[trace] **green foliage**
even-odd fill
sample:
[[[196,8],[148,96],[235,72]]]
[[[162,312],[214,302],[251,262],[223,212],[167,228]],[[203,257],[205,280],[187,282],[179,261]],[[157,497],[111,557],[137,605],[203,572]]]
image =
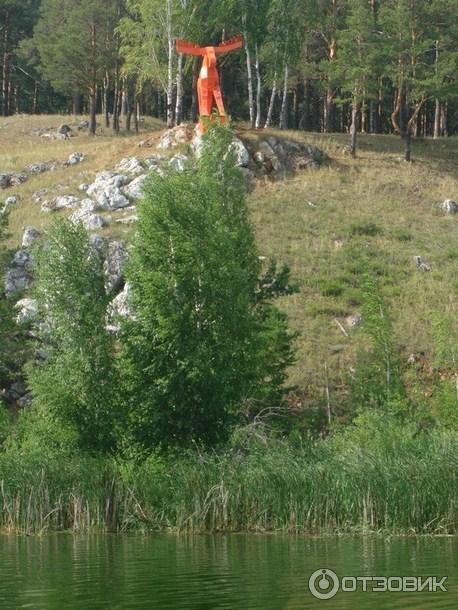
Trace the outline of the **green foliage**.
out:
[[[375,17],[370,3],[365,0],[347,0],[347,11],[342,29],[339,36],[339,47],[335,61],[331,62],[329,69],[333,81],[339,84],[341,88],[343,100],[351,101],[357,106],[374,96],[379,77],[382,71],[380,52],[380,34],[376,29]]]
[[[458,525],[456,477],[458,446],[457,434],[437,429],[425,434],[387,414],[365,413],[350,427],[325,440],[314,441],[298,439],[289,443],[266,437],[260,440],[253,436],[249,442],[243,435],[236,435],[233,448],[218,453],[187,450],[159,456],[153,453],[140,463],[114,461],[108,458],[95,458],[63,451],[50,452],[43,446],[25,451],[12,447],[0,454],[0,478],[3,482],[0,529],[28,533],[64,530],[79,532],[98,530],[112,531],[172,529],[191,532],[232,531],[275,531],[312,534],[323,533],[456,534]]]
[[[276,292],[286,292],[288,272],[286,268],[277,275],[272,267],[268,270],[269,285],[259,280],[260,268],[252,230],[247,218],[243,178],[227,151],[232,135],[227,128],[215,126],[206,135],[201,156],[195,168],[190,166],[182,173],[176,172],[164,177],[152,176],[140,210],[138,227],[128,273],[136,319],[124,326],[124,366],[131,396],[129,410],[134,436],[144,445],[186,444],[194,441],[214,444],[226,437],[231,418],[248,399],[279,399],[286,366],[291,362],[291,338],[287,331],[286,318],[269,302]]]
[[[362,310],[363,322],[363,330],[369,338],[371,343],[369,351],[361,351],[356,364],[356,369],[352,382],[351,401],[356,409],[376,409],[403,414],[407,406],[404,384],[402,378],[399,355],[394,342],[393,331],[389,313],[376,281],[367,273],[362,283],[363,306]]]
[[[9,438],[11,431],[11,423],[9,414],[6,408],[0,399],[0,453],[3,448],[5,441]]]
[[[105,328],[108,299],[105,291],[102,261],[100,254],[90,243],[87,233],[81,225],[73,225],[67,221],[57,221],[35,254],[37,267],[36,294],[43,322],[40,326],[40,347],[49,355],[44,362],[29,367],[29,383],[34,399],[34,409],[48,411],[56,426],[73,427],[77,434],[79,446],[92,450],[109,450],[113,448],[118,411],[117,385],[113,359],[113,340]]]
[[[115,3],[108,0],[83,0],[76,2],[65,0],[42,0],[40,19],[35,29],[34,37],[41,59],[42,74],[50,81],[57,90],[71,93],[78,92],[94,86],[104,74],[106,69],[113,60],[113,49],[110,44],[116,15]]]
[[[458,429],[458,355],[457,351],[458,339],[458,334],[456,326],[450,318],[438,312],[434,312],[432,319],[434,332],[435,346],[435,360],[434,364],[437,371],[436,384],[435,392],[433,396],[433,411],[441,424]]]
[[[350,229],[350,236],[366,236],[373,237],[382,234],[383,232],[382,228],[375,223],[371,221],[362,221],[355,223],[351,224]]]
[[[15,317],[17,313],[14,308],[14,302],[6,298],[2,289],[0,292],[0,393],[20,377],[22,367],[29,355],[29,343],[26,331],[18,327],[15,321]],[[8,221],[8,215],[5,213],[0,213],[0,278],[3,279],[10,253],[3,247],[2,240],[6,232]]]

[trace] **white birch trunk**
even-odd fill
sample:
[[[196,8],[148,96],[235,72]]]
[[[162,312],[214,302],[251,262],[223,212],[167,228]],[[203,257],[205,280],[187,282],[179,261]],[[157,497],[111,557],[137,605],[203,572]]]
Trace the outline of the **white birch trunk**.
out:
[[[248,96],[249,104],[250,126],[253,128],[255,124],[254,101],[253,88],[253,80],[252,69],[251,56],[247,31],[245,30],[244,34],[245,42],[246,63],[247,67],[247,78]],[[246,17],[244,19],[246,22]]]
[[[255,60],[256,82],[256,116],[255,125],[256,129],[259,129],[261,125],[261,98],[262,86],[260,68],[260,64],[258,44],[256,42],[255,49]]]
[[[272,120],[272,116],[277,92],[277,72],[274,73],[274,78],[272,86],[272,90],[270,100],[267,116],[264,128],[269,128],[271,124]]]
[[[178,56],[177,74],[176,81],[176,98],[175,117],[175,121],[178,126],[182,122],[183,104],[183,54],[180,53]]]
[[[287,105],[288,87],[289,71],[289,67],[286,62],[284,73],[284,81],[283,92],[281,112],[280,119],[280,129],[287,129]]]
[[[167,127],[169,128],[173,127],[173,67],[174,45],[172,26],[172,0],[167,0],[166,11],[168,53],[167,92],[166,90],[167,103]]]

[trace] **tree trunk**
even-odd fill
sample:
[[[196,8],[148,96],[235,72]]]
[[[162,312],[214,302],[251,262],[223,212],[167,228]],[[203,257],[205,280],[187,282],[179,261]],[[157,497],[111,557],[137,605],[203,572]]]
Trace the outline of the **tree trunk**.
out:
[[[383,104],[384,96],[383,83],[383,79],[380,79],[379,89],[378,94],[377,107],[375,117],[375,122],[374,129],[375,133],[382,133],[383,115]]]
[[[119,108],[118,104],[119,88],[119,76],[116,72],[113,100],[113,106],[112,127],[114,132],[119,133],[120,126],[119,123]]]
[[[15,114],[19,114],[20,113],[19,102],[19,90],[17,84],[13,89],[13,96],[14,102]]]
[[[334,103],[333,101],[335,93],[332,89],[328,88],[326,91],[324,103],[324,131],[327,133],[331,133],[334,129]]]
[[[91,135],[95,135],[97,126],[96,122],[97,106],[97,70],[96,66],[97,46],[97,33],[95,25],[91,24],[91,40],[92,62],[90,67],[91,83],[89,90],[89,106],[90,122],[89,131]]]
[[[289,67],[286,62],[284,72],[284,80],[282,100],[282,104],[280,116],[280,129],[287,129],[288,124],[287,118],[288,110],[287,106],[288,96],[288,87],[289,71]]]
[[[76,116],[81,115],[82,111],[82,95],[79,93],[74,93],[73,96],[73,115]]]
[[[134,122],[135,127],[135,131],[138,135],[139,132],[140,114],[140,102],[138,101],[138,97],[136,94],[135,114],[135,124]]]
[[[195,57],[193,62],[192,85],[192,91],[191,114],[191,118],[192,122],[196,123],[198,119],[198,108],[197,87],[197,83],[199,75],[199,57]]]
[[[376,113],[376,108],[374,100],[370,100],[369,105],[369,133],[373,134],[374,132],[375,134],[375,127],[376,119],[375,121]]]
[[[268,111],[266,121],[264,127],[265,128],[269,128],[271,124],[276,95],[277,93],[277,73],[275,70],[273,83],[272,85],[272,89]]]
[[[8,103],[9,73],[9,54],[8,50],[9,28],[9,12],[7,12],[4,26],[3,47],[2,75],[2,112],[3,116],[8,116],[9,112]]]
[[[364,91],[363,103],[362,101],[360,112],[361,118],[360,116],[361,132],[363,133],[367,133],[367,106],[365,98],[365,93]]]
[[[351,124],[350,131],[351,137],[350,152],[352,157],[355,158],[356,156],[357,138],[358,126],[359,110],[358,103],[354,97],[352,103]]]
[[[134,109],[134,101],[131,94],[131,85],[130,80],[126,77],[125,84],[125,99],[126,107],[125,124],[125,128],[127,132],[131,132],[132,116]]]
[[[449,133],[448,116],[448,104],[446,101],[445,103],[441,105],[441,134],[446,137],[448,137]]]
[[[121,113],[124,118],[126,118],[128,113],[129,103],[129,96],[127,86],[127,79],[123,78],[121,101]]]
[[[174,41],[172,27],[172,0],[167,0],[167,28],[168,50],[168,58],[167,81],[167,89],[166,93],[167,97],[167,115],[166,119],[168,128],[172,128],[174,120],[173,113],[173,69],[174,47]]]
[[[255,61],[256,83],[257,83],[256,90],[256,116],[255,125],[256,129],[259,129],[261,125],[261,110],[262,112],[261,103],[262,83],[261,79],[260,64],[258,44],[256,42],[255,49]]]
[[[180,53],[178,56],[178,61],[176,83],[177,90],[176,91],[176,98],[175,119],[175,123],[178,125],[182,123],[183,117],[183,54]]]
[[[34,84],[34,89],[32,105],[32,114],[37,114],[38,104],[38,97],[39,83],[35,79]]]
[[[300,128],[306,131],[310,131],[310,127],[311,97],[311,83],[309,78],[304,78],[304,96],[302,112],[302,116],[300,122]]]
[[[436,97],[435,103],[434,126],[433,131],[433,135],[434,139],[438,139],[441,135],[441,104],[440,100]]]
[[[89,106],[90,122],[89,131],[91,135],[96,135],[96,126],[97,128],[96,122],[97,100],[97,87],[94,83],[90,88],[89,95]]]
[[[247,32],[244,32],[245,42],[246,63],[247,69],[247,84],[248,90],[249,110],[250,124],[251,128],[254,128],[255,124],[254,99],[253,90],[253,81],[252,68],[251,57]]]
[[[408,129],[404,136],[405,146],[405,161],[407,162],[411,162],[411,141],[412,137],[411,134],[410,129]]]
[[[293,99],[292,108],[293,124],[293,128],[297,130],[298,120],[298,89],[296,85],[293,89]]]
[[[107,70],[104,81],[103,102],[103,109],[105,120],[105,127],[110,128],[109,106],[108,101],[109,101],[109,97],[110,77]]]

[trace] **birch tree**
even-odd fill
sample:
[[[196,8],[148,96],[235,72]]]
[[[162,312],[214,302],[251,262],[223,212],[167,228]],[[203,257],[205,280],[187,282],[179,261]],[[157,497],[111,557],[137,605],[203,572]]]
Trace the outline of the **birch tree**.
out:
[[[175,45],[175,38],[185,35],[195,12],[195,3],[191,0],[128,0],[129,16],[121,20],[119,28],[122,41],[122,50],[126,63],[126,71],[137,75],[140,82],[150,82],[159,87],[164,93],[166,97],[166,121],[169,128],[176,122],[180,122],[182,113],[183,79],[184,58],[176,54]],[[176,103],[174,108],[174,94],[175,84],[177,90]],[[175,74],[175,65],[177,69]]]

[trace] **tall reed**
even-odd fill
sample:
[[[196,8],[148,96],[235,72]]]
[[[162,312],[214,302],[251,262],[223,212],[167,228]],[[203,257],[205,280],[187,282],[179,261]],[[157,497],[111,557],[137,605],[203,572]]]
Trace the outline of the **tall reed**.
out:
[[[383,430],[375,442],[353,435],[339,435],[333,439],[294,447],[285,443],[274,443],[267,448],[252,448],[248,451],[232,449],[219,454],[188,452],[179,457],[152,457],[140,464],[104,458],[64,458],[29,455],[11,451],[0,454],[0,529],[30,533],[63,530],[78,532],[96,529],[117,531],[170,529],[182,531],[278,531],[304,533],[371,532],[450,534],[458,531],[458,434],[438,431],[389,439],[380,440],[387,430]]]

